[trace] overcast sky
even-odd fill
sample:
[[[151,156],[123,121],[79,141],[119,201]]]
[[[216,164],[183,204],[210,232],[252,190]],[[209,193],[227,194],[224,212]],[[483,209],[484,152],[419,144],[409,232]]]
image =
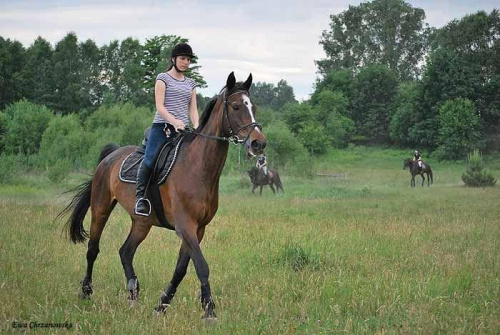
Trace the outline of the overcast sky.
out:
[[[347,10],[349,5],[358,6],[362,1],[344,0],[248,0],[244,1],[228,0],[205,1],[199,0],[170,1],[148,0],[139,1],[123,0],[92,0],[88,1],[66,0],[0,0],[0,36],[20,41],[27,47],[40,35],[54,45],[69,32],[75,32],[80,41],[91,39],[101,46],[113,40],[122,40],[128,37],[137,38],[142,44],[146,38],[164,34],[186,37],[199,58],[200,72],[207,82],[209,87],[197,91],[208,97],[216,94],[222,88],[229,73],[234,70],[238,80],[243,80],[252,72],[255,82],[266,82],[275,84],[283,78],[292,87],[299,100],[306,99],[313,90],[317,70],[314,61],[326,57],[319,43],[322,30],[328,29],[331,15]],[[494,8],[499,8],[498,2],[489,0],[466,1],[462,0],[405,0],[412,5],[425,10],[428,24],[434,27],[440,27],[453,19],[482,10],[489,12]]]

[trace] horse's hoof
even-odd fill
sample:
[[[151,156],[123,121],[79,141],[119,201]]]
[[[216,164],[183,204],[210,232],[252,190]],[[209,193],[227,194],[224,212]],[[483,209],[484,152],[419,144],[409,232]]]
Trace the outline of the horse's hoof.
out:
[[[90,299],[90,297],[93,293],[93,289],[91,284],[84,284],[86,285],[82,285],[81,290],[82,290],[79,295],[80,298],[83,299]]]
[[[90,300],[91,296],[91,294],[86,294],[82,292],[79,294],[79,298],[83,300]]]
[[[154,314],[158,316],[165,314],[166,314],[166,309],[170,307],[170,304],[159,304],[158,306],[154,308]]]

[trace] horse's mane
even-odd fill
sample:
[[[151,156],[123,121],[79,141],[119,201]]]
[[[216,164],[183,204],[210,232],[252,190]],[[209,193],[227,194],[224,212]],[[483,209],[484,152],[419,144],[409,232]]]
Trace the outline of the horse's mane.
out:
[[[214,96],[205,107],[203,112],[200,118],[200,121],[198,129],[199,130],[203,129],[203,128],[207,123],[213,109],[217,101],[218,97],[219,96]]]
[[[203,129],[206,124],[207,124],[214,107],[219,97],[226,89],[226,87],[224,87],[219,94],[213,97],[205,107],[200,117],[200,121],[199,126],[197,129],[199,131]],[[240,90],[241,85],[242,86],[243,82],[237,82],[233,88],[233,89],[228,92],[227,93],[228,96]]]

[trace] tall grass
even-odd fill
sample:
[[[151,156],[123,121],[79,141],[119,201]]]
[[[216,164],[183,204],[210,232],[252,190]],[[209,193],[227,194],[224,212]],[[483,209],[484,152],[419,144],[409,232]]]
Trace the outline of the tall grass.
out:
[[[94,294],[91,300],[79,300],[79,282],[84,276],[86,245],[71,245],[62,232],[62,224],[52,220],[63,207],[68,196],[57,197],[61,190],[34,182],[0,189],[0,292],[4,302],[0,306],[1,331],[13,332],[12,322],[71,322],[74,330],[84,333],[208,333],[212,334],[365,333],[500,333],[500,207],[498,203],[500,188],[480,189],[465,188],[460,180],[464,165],[431,163],[435,172],[435,184],[431,187],[409,188],[410,173],[402,170],[402,157],[381,151],[344,151],[319,164],[317,171],[345,173],[344,177],[282,178],[286,193],[275,195],[266,188],[262,197],[252,194],[240,175],[223,176],[219,212],[207,229],[202,248],[210,267],[211,281],[219,319],[218,324],[210,326],[201,322],[202,313],[199,301],[199,283],[191,264],[171,307],[164,316],[154,316],[152,310],[173,272],[180,242],[172,232],[155,227],[137,251],[134,263],[142,287],[140,304],[134,308],[128,307],[125,280],[118,252],[129,231],[130,220],[119,206],[114,211],[101,239],[101,251],[94,270]],[[51,328],[49,333],[67,333],[66,329]],[[493,167],[492,172],[498,178],[500,169]],[[72,176],[74,183],[80,180],[83,176]]]

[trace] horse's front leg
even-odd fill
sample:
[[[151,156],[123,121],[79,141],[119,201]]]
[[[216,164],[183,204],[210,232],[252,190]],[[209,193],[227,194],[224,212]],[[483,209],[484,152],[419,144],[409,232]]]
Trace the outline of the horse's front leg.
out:
[[[160,300],[159,304],[155,309],[156,313],[165,312],[166,309],[170,304],[176,292],[177,288],[187,273],[187,269],[190,259],[186,243],[182,242],[177,261],[176,267],[172,278],[164,293],[160,296]]]
[[[424,174],[421,174],[422,180],[421,186],[423,187],[425,182],[425,179]]]
[[[415,178],[412,174],[411,185],[412,188],[415,187]]]
[[[196,272],[201,284],[201,302],[203,310],[205,311],[203,319],[208,320],[216,320],[216,315],[214,311],[215,307],[215,304],[212,298],[210,285],[209,282],[209,268],[200,248],[200,243],[204,235],[205,227],[197,228],[197,223],[191,222],[184,228],[176,229],[185,244],[186,244],[188,253],[193,261]]]
[[[259,186],[255,184],[253,184],[252,192],[254,195],[254,190]]]
[[[262,196],[263,185],[260,185],[260,196]]]

